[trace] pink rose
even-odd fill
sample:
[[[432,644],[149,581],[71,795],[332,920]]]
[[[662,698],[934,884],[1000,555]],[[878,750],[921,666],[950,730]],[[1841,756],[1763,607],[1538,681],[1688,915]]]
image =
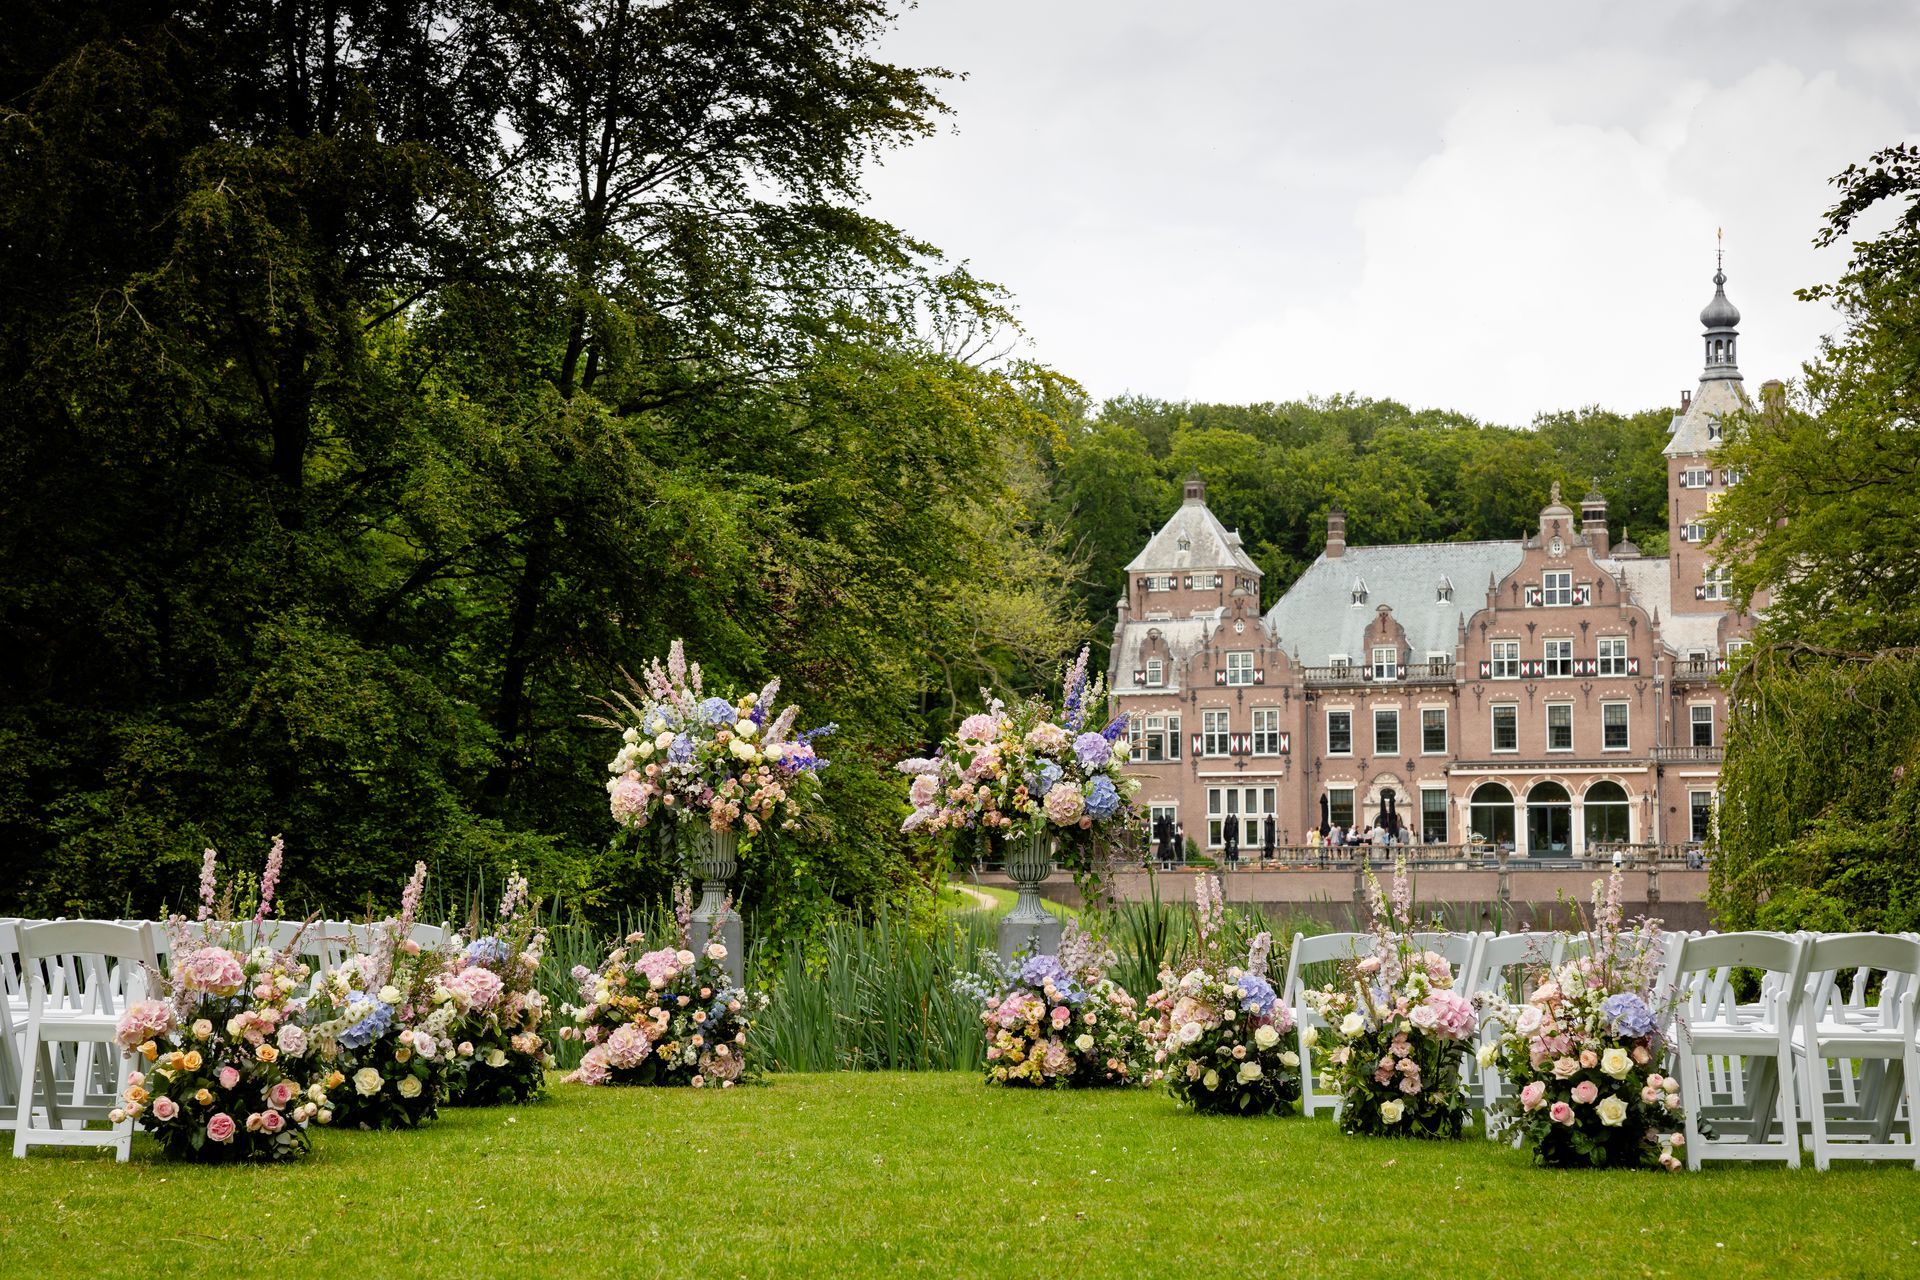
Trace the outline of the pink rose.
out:
[[[1650,1061],[1650,1053],[1644,1045],[1635,1045],[1631,1051],[1631,1056],[1634,1062],[1644,1066]]]
[[[1552,1104],[1549,1110],[1550,1119],[1555,1123],[1563,1125],[1572,1125],[1574,1114],[1572,1109],[1564,1100]]]
[[[297,1089],[291,1082],[283,1080],[274,1085],[269,1094],[270,1105],[276,1109],[281,1109],[287,1106],[297,1095]]]
[[[240,1080],[240,1072],[232,1066],[224,1066],[217,1072],[217,1080],[223,1089],[232,1090],[237,1086]]]
[[[1648,1085],[1641,1090],[1641,1097],[1644,1104],[1652,1105],[1658,1103],[1662,1097],[1662,1092],[1652,1085]]]
[[[209,1118],[206,1133],[209,1140],[223,1144],[233,1140],[237,1126],[231,1116],[224,1112],[218,1112]]]
[[[280,1132],[284,1128],[285,1120],[283,1114],[278,1110],[269,1109],[260,1116],[260,1128],[267,1133],[271,1134]]]
[[[1071,1015],[1070,1011],[1064,1006],[1057,1006],[1051,1012],[1051,1020],[1057,1023],[1066,1023],[1070,1021]]]
[[[1593,1069],[1598,1063],[1598,1056],[1590,1049],[1583,1049],[1579,1055],[1579,1064],[1584,1069]]]
[[[1537,1109],[1542,1104],[1546,1090],[1545,1082],[1533,1081],[1524,1086],[1520,1092],[1520,1100],[1524,1109],[1529,1111]]]
[[[1574,1075],[1579,1069],[1577,1061],[1570,1057],[1561,1057],[1554,1061],[1552,1069],[1556,1078],[1567,1079]]]
[[[170,1121],[178,1115],[178,1105],[169,1097],[163,1095],[153,1099],[151,1109],[156,1119],[163,1122]]]
[[[405,954],[411,956],[417,956],[421,950],[421,945],[416,941],[410,938],[400,942],[400,950]]]
[[[1598,1093],[1597,1086],[1591,1081],[1582,1081],[1572,1089],[1572,1097],[1575,1102],[1582,1105],[1591,1105],[1597,1099]]]

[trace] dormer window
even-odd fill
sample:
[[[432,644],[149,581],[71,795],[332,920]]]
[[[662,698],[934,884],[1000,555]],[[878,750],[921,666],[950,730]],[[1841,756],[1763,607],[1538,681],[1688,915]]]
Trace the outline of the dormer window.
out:
[[[1351,603],[1354,607],[1366,604],[1368,597],[1368,589],[1363,579],[1357,579],[1353,585],[1350,596]]]
[[[1150,686],[1157,687],[1164,684],[1164,666],[1162,658],[1148,658],[1145,665],[1146,679],[1145,683]]]
[[[1543,584],[1542,603],[1548,606],[1563,606],[1573,604],[1572,575],[1570,571],[1548,571],[1543,574]]]
[[[1722,434],[1720,425],[1717,420],[1710,420],[1707,425],[1707,435],[1709,440],[1713,441],[1721,439]]]
[[[1183,535],[1178,538],[1177,543],[1178,549],[1183,552],[1191,551],[1191,541],[1188,536]]]
[[[1442,603],[1450,603],[1453,599],[1453,585],[1448,577],[1443,575],[1436,588],[1436,601]]]

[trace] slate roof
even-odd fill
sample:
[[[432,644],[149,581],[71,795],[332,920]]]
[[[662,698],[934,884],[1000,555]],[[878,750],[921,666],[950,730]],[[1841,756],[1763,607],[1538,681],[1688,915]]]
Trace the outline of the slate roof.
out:
[[[1700,383],[1686,410],[1672,419],[1672,437],[1663,452],[1667,457],[1686,456],[1704,456],[1718,445],[1717,420],[1745,408],[1748,403],[1741,382],[1736,379],[1707,379]]]
[[[1217,625],[1222,610],[1216,609],[1197,617],[1161,620],[1131,619],[1120,631],[1110,657],[1109,668],[1110,687],[1117,691],[1178,692],[1181,688],[1179,677],[1187,659],[1203,648],[1206,635]],[[1167,642],[1172,666],[1164,674],[1165,684],[1152,687],[1134,684],[1134,671],[1145,668],[1142,653],[1151,632],[1157,630]]]
[[[1194,569],[1224,569],[1232,566],[1257,576],[1262,572],[1257,564],[1244,550],[1238,532],[1227,531],[1202,500],[1188,498],[1127,567],[1127,572],[1173,572]],[[1183,537],[1189,545],[1184,549],[1180,546]]]
[[[1325,666],[1335,654],[1363,661],[1363,634],[1383,603],[1392,607],[1394,618],[1405,628],[1414,661],[1424,661],[1429,653],[1455,654],[1461,620],[1484,606],[1489,578],[1502,579],[1520,565],[1524,552],[1519,540],[1439,543],[1347,548],[1341,557],[1319,556],[1265,615],[1270,629],[1277,632],[1280,644],[1307,666]],[[1366,602],[1353,603],[1353,591],[1360,582],[1366,586]],[[1439,599],[1442,580],[1452,583],[1452,600]]]

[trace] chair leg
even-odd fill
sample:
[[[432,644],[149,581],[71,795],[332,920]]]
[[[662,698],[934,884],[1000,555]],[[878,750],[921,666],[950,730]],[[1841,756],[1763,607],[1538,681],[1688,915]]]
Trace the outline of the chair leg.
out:
[[[1823,1172],[1829,1170],[1831,1157],[1826,1120],[1826,1097],[1822,1086],[1827,1076],[1827,1059],[1820,1055],[1817,1042],[1810,1032],[1804,1078],[1807,1095],[1805,1101],[1810,1128],[1814,1168]]]
[[[1790,1033],[1783,1031],[1779,1041],[1779,1057],[1777,1067],[1779,1075],[1778,1092],[1782,1129],[1782,1138],[1786,1145],[1786,1159],[1789,1168],[1797,1169],[1801,1167],[1801,1148],[1796,1110],[1795,1089]]]
[[[1686,1166],[1690,1172],[1700,1170],[1702,1157],[1697,1116],[1700,1104],[1701,1083],[1696,1073],[1696,1060],[1684,1044],[1679,1047],[1678,1057],[1680,1064],[1679,1076],[1681,1087]]]

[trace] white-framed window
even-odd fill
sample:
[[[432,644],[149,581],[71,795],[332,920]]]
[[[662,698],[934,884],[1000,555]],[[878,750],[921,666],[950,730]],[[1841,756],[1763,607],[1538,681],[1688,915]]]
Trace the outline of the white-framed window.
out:
[[[1150,686],[1162,686],[1164,682],[1164,663],[1162,659],[1156,657],[1147,659],[1145,664],[1146,684]]]
[[[1517,679],[1520,672],[1520,645],[1518,640],[1496,640],[1491,643],[1491,674],[1494,679]]]
[[[1689,468],[1682,471],[1680,479],[1681,488],[1697,489],[1710,487],[1712,482],[1712,470],[1707,468]]]
[[[1738,484],[1743,477],[1743,472],[1735,468],[1727,468],[1722,470],[1721,477],[1722,484],[1726,487],[1732,487]]]
[[[1572,571],[1547,571],[1543,574],[1542,595],[1542,604],[1549,606],[1562,606],[1571,605],[1573,600],[1572,579]]]
[[[1352,586],[1350,593],[1350,604],[1354,607],[1358,607],[1367,603],[1369,593],[1364,579],[1356,579]]]
[[[1722,566],[1710,566],[1704,571],[1701,598],[1705,600],[1716,601],[1728,600],[1732,598],[1730,569]]]
[[[1421,714],[1422,736],[1421,749],[1423,755],[1445,755],[1448,750],[1447,712],[1445,708],[1423,708]]]
[[[1682,541],[1690,543],[1699,543],[1705,541],[1707,534],[1704,524],[1697,522],[1688,522],[1683,527],[1681,533]]]
[[[1492,736],[1491,749],[1497,753],[1512,753],[1518,751],[1518,704],[1493,704],[1491,711]]]
[[[1624,676],[1628,673],[1627,650],[1627,638],[1603,636],[1597,641],[1597,668],[1599,676]]]
[[[1227,664],[1227,685],[1238,686],[1252,685],[1254,681],[1254,655],[1252,651],[1231,651],[1226,654]]]
[[[1391,646],[1377,646],[1372,649],[1372,679],[1378,681],[1390,681],[1398,678],[1398,650]]]
[[[1178,805],[1171,803],[1153,803],[1148,807],[1149,821],[1149,829],[1153,846],[1157,853],[1161,836],[1163,831],[1171,835],[1179,830]],[[1181,849],[1175,856],[1185,852]]]
[[[1349,675],[1351,671],[1351,661],[1349,656],[1345,654],[1337,654],[1329,656],[1329,673],[1336,677],[1344,677]]]
[[[1715,743],[1715,725],[1714,708],[1712,704],[1692,704],[1689,709],[1690,733],[1690,742],[1692,746],[1700,748],[1712,748]]]
[[[1434,651],[1427,653],[1427,666],[1429,675],[1438,676],[1450,676],[1452,672],[1452,656],[1451,652]]]
[[[1574,749],[1573,732],[1573,705],[1569,703],[1547,703],[1546,708],[1547,751],[1556,752],[1570,752]]]
[[[1219,848],[1224,842],[1225,823],[1231,820],[1238,821],[1238,789],[1213,787],[1207,789],[1208,805],[1208,834],[1207,843],[1209,848]]]
[[[1374,713],[1374,736],[1373,755],[1391,757],[1399,755],[1399,711],[1392,708],[1375,708]]]
[[[1726,649],[1726,656],[1730,668],[1736,666],[1739,660],[1751,646],[1751,641],[1744,639],[1732,639],[1727,642]]]
[[[1181,759],[1180,738],[1180,716],[1176,714],[1131,717],[1129,723],[1131,753],[1134,762],[1151,763]]]
[[[1227,756],[1230,751],[1230,712],[1224,709],[1206,709],[1202,713],[1203,756]]]
[[[1221,583],[1221,576],[1218,572],[1207,574],[1193,574],[1193,584],[1195,589],[1217,589]]]
[[[1434,844],[1443,844],[1447,842],[1448,826],[1448,813],[1447,792],[1442,788],[1423,788],[1420,792],[1421,801],[1420,836],[1423,843]]]
[[[1630,744],[1629,703],[1621,701],[1601,703],[1603,731],[1603,751],[1628,751]]]
[[[1209,787],[1208,792],[1208,832],[1209,848],[1223,848],[1229,825],[1235,829],[1237,846],[1244,854],[1261,846],[1264,834],[1263,828],[1265,816],[1273,812],[1278,793],[1274,787]]]
[[[1354,790],[1351,786],[1327,788],[1329,824],[1343,828],[1352,828],[1354,817]]]
[[[1711,834],[1715,794],[1710,790],[1694,790],[1689,792],[1689,824],[1691,841],[1698,843],[1706,841]]]
[[[1350,709],[1328,710],[1326,719],[1327,729],[1327,755],[1352,755],[1353,749],[1352,718],[1353,714]]]
[[[1257,707],[1252,710],[1253,753],[1257,756],[1274,756],[1280,753],[1279,708]]]
[[[1173,575],[1167,574],[1149,574],[1145,578],[1147,592],[1164,592],[1173,590],[1175,586],[1175,579]]]
[[[1573,675],[1573,639],[1549,639],[1545,641],[1543,653],[1545,674],[1550,677],[1564,677]]]

